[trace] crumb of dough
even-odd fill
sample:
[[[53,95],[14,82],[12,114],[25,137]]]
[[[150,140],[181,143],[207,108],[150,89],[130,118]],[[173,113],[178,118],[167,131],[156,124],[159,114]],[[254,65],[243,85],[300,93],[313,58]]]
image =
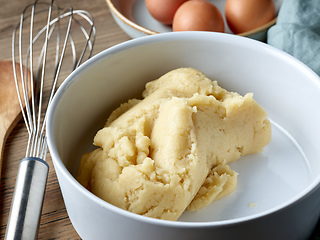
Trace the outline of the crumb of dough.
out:
[[[155,218],[169,220],[177,220],[185,210],[195,211],[203,208],[215,200],[230,194],[236,187],[238,173],[228,167],[228,163],[234,161],[247,154],[258,153],[271,141],[271,126],[266,112],[253,98],[253,94],[249,93],[244,96],[234,92],[230,92],[220,87],[216,81],[211,81],[201,72],[192,68],[180,68],[169,72],[158,79],[147,83],[144,91],[142,100],[133,99],[123,104],[111,114],[104,128],[98,131],[94,139],[94,144],[99,148],[82,156],[77,180],[99,197],[120,208],[142,215]]]
[[[255,203],[250,203],[249,206],[251,208],[256,207],[257,204]]]

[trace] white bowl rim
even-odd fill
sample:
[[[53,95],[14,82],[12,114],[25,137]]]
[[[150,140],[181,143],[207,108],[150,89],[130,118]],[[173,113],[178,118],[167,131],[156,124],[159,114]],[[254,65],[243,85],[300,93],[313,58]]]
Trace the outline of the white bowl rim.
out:
[[[246,42],[252,47],[256,46],[267,49],[274,55],[283,58],[287,61],[291,62],[295,67],[300,68],[308,75],[311,81],[320,87],[320,77],[306,65],[297,59],[281,50],[264,43],[249,38],[225,33],[207,32],[170,32],[166,33],[146,36],[129,40],[118,44],[100,52],[82,64],[68,76],[58,89],[48,109],[47,128],[47,139],[48,145],[54,166],[59,169],[66,179],[68,179],[73,186],[84,195],[99,205],[123,216],[145,223],[169,227],[188,228],[198,228],[209,227],[213,228],[217,227],[240,224],[244,222],[250,221],[273,214],[289,207],[304,199],[316,189],[320,184],[320,175],[315,178],[302,192],[289,200],[277,206],[265,211],[248,216],[232,219],[217,221],[193,222],[171,221],[156,219],[136,214],[119,208],[99,198],[82,186],[72,175],[63,163],[59,156],[56,146],[53,139],[53,135],[51,127],[53,125],[52,121],[55,109],[59,102],[60,98],[75,79],[76,76],[90,66],[94,62],[123,51],[143,45],[159,42],[198,39],[212,39],[225,42],[233,41],[236,37],[238,44],[245,44]]]

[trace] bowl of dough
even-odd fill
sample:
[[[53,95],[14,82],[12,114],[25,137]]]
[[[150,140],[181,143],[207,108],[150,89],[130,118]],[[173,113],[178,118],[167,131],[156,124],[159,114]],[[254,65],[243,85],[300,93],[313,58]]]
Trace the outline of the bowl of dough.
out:
[[[94,56],[70,74],[58,90],[49,109],[47,127],[48,145],[70,220],[81,238],[86,239],[144,239],[204,239],[210,236],[216,239],[307,239],[317,224],[320,212],[320,149],[317,145],[320,134],[320,113],[318,109],[320,101],[320,83],[318,75],[292,56],[258,41],[229,34],[209,32],[172,32],[137,38],[114,46]]]

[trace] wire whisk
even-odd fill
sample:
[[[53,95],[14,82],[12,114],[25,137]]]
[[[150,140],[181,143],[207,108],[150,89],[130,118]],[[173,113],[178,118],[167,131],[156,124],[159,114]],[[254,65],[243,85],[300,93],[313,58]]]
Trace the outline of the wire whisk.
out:
[[[61,9],[53,0],[49,2],[36,0],[33,4],[28,5],[23,11],[19,23],[12,33],[12,58],[15,83],[22,114],[28,133],[28,140],[25,157],[20,162],[5,239],[37,239],[38,230],[49,167],[46,162],[47,146],[45,131],[47,111],[59,84],[59,77],[65,61],[71,58],[72,63],[70,69],[70,73],[85,60],[91,57],[96,34],[93,17],[89,12],[82,10],[75,10],[71,7],[67,9]],[[35,27],[39,21],[47,21],[38,31]],[[16,69],[16,60],[20,63],[20,69]],[[82,46],[81,51],[77,49],[80,41]],[[18,83],[18,74],[20,74],[21,84]],[[69,49],[71,54],[66,54]],[[28,75],[28,69],[32,73]]]

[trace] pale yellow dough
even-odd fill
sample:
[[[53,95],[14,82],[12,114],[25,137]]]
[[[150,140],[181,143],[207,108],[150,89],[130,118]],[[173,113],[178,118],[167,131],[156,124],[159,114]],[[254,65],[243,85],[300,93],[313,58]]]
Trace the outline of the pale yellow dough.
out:
[[[192,68],[181,68],[171,71],[154,81],[147,83],[142,100],[133,99],[123,104],[111,114],[105,126],[95,135],[94,144],[99,148],[90,153],[84,155],[81,160],[78,178],[79,182],[99,197],[112,204],[121,208],[138,214],[160,219],[175,220],[187,209],[192,211],[201,209],[215,200],[225,196],[233,191],[237,184],[237,173],[229,168],[228,163],[238,159],[243,155],[260,152],[271,140],[271,127],[265,111],[253,98],[250,93],[243,97],[236,93],[230,92],[219,87],[216,81],[211,81],[201,72]]]

